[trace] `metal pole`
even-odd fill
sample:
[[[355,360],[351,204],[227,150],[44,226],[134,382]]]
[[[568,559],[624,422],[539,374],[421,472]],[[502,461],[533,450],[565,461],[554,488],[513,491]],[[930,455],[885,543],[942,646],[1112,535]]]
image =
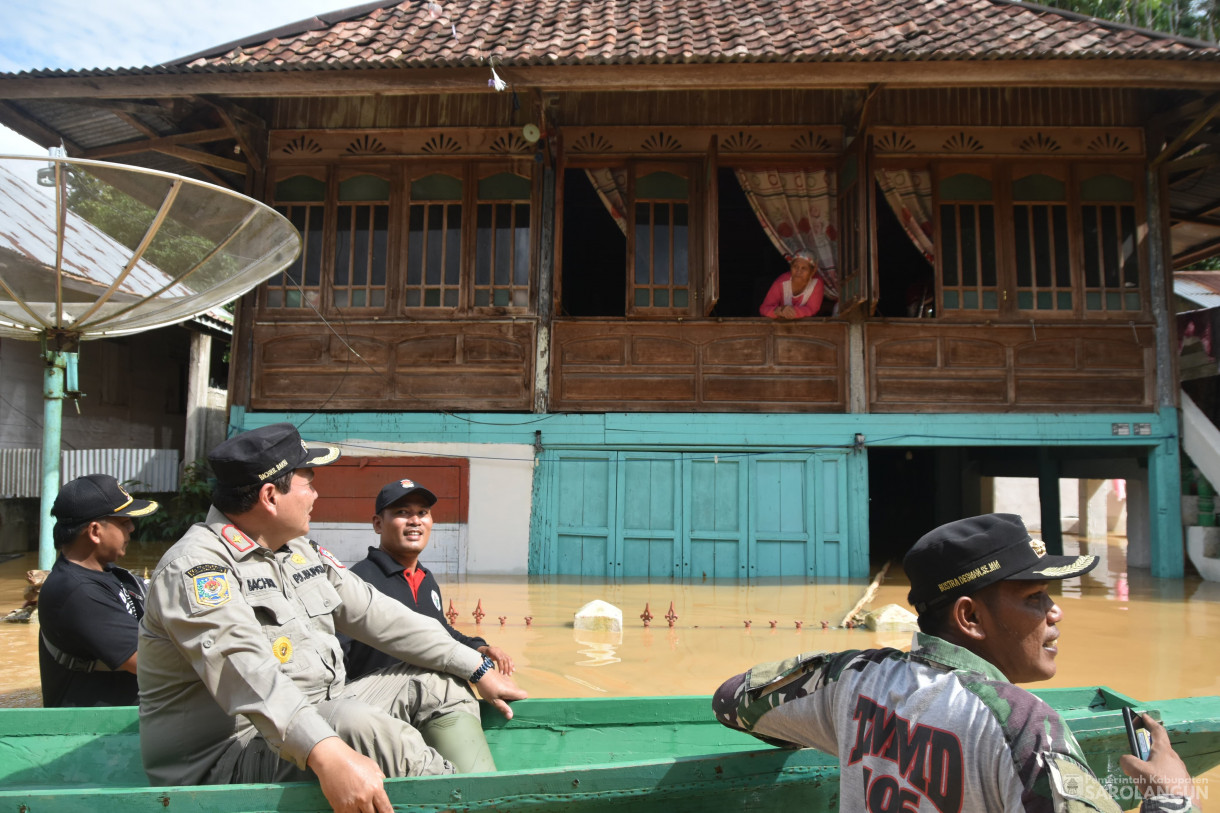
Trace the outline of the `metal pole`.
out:
[[[51,508],[58,493],[60,481],[60,454],[65,372],[68,353],[46,349],[43,355],[45,363],[43,387],[44,405],[44,423],[42,457],[42,482],[40,503],[41,517],[39,529],[39,569],[51,570],[56,557],[52,533],[54,519],[51,514]]]

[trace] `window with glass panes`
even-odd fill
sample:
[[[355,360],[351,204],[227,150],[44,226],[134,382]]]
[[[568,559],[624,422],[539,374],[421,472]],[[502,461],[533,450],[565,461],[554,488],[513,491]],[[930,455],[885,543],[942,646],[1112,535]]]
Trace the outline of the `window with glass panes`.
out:
[[[1051,174],[1040,171],[1025,173],[1018,171],[1012,181],[1012,209],[1017,308],[1021,310],[1044,311],[1070,311],[1074,308],[1068,214],[1066,178],[1062,171]]]
[[[406,250],[405,306],[409,308],[421,307],[455,309],[461,305],[462,222],[463,180],[450,174],[434,173],[410,180],[409,187],[408,222]]]
[[[631,301],[635,309],[688,309],[690,300],[689,257],[690,179],[668,171],[656,171],[636,176],[634,192],[634,264],[631,289]]]
[[[942,178],[939,183],[939,245],[937,249],[941,267],[942,307],[947,313],[956,310],[998,310],[1000,303],[997,270],[995,212],[993,185],[991,177],[963,172]]]
[[[1136,187],[1131,179],[1106,171],[1091,173],[1082,170],[1079,186],[1084,285],[1084,308],[1086,312],[1128,313],[1142,310],[1141,261],[1139,247],[1139,233],[1136,214]]]
[[[382,177],[361,174],[342,181],[338,184],[333,275],[333,304],[339,308],[385,307],[386,302],[386,284],[389,253],[390,181]]]
[[[504,172],[481,178],[477,184],[477,201],[473,303],[475,307],[507,307],[526,308],[529,304],[529,292],[531,248],[530,234],[532,185],[530,179],[514,173]]]
[[[323,259],[322,255],[326,192],[326,181],[310,175],[298,174],[280,180],[274,187],[274,208],[286,217],[298,231],[302,240],[302,251],[295,261],[266,283],[264,304],[268,308],[319,308]]]

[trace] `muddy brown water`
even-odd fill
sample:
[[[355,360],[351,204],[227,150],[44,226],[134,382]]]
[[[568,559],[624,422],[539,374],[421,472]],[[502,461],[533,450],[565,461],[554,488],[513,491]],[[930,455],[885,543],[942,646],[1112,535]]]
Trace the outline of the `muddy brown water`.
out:
[[[911,635],[833,628],[866,591],[866,582],[779,583],[611,583],[523,578],[472,578],[442,583],[446,608],[451,601],[459,616],[455,626],[507,650],[517,663],[516,681],[534,697],[579,697],[710,694],[724,679],[757,663],[784,658],[803,651],[866,648],[881,645],[908,648]],[[1142,701],[1220,693],[1220,584],[1197,579],[1157,580],[1142,571],[1127,572],[1123,537],[1089,542],[1067,538],[1064,553],[1101,554],[1103,562],[1083,579],[1064,583],[1057,598],[1063,611],[1056,678],[1038,686],[1105,685]],[[35,707],[41,704],[37,658],[37,624],[0,623],[0,707]],[[621,608],[625,622],[622,636],[575,631],[571,625],[574,611],[597,598]],[[32,553],[0,564],[0,616],[21,605],[26,571],[37,566],[37,555]],[[891,567],[870,608],[892,603],[905,607],[907,584],[899,566]],[[154,565],[160,549],[134,545],[122,564],[137,573]],[[1220,788],[1220,768],[1203,776],[1203,789]],[[654,617],[646,629],[639,617],[646,604]],[[480,603],[485,616],[477,626],[471,614]],[[672,604],[676,619],[671,629],[664,617]]]

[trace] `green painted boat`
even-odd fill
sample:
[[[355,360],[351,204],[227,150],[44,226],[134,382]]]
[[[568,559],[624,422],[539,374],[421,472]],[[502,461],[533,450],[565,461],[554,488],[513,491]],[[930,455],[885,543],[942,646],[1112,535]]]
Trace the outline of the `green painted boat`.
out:
[[[634,698],[526,700],[515,704],[511,722],[485,706],[483,723],[499,770],[494,773],[388,780],[385,787],[397,811],[541,811],[559,813],[628,809],[635,813],[672,813],[738,810],[775,810],[786,804],[817,810],[838,810],[838,768],[834,758],[813,750],[787,750],[768,747],[751,737],[723,727],[711,717],[708,697],[644,697]],[[325,813],[330,810],[316,783],[149,788],[140,763],[135,707],[95,709],[0,709],[0,813],[256,813]],[[1099,777],[1119,777],[1118,756],[1127,749],[1120,711],[1125,706],[1157,711],[1193,775],[1220,764],[1220,697],[1189,698],[1140,704],[1103,686],[1036,691],[1066,718]]]

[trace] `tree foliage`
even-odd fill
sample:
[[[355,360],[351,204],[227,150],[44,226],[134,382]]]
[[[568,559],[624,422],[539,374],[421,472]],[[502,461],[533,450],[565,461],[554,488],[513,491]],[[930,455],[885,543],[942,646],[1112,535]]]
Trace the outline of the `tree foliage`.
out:
[[[1176,35],[1215,42],[1220,24],[1220,0],[1046,0],[1045,5],[1144,28],[1167,32]]]

